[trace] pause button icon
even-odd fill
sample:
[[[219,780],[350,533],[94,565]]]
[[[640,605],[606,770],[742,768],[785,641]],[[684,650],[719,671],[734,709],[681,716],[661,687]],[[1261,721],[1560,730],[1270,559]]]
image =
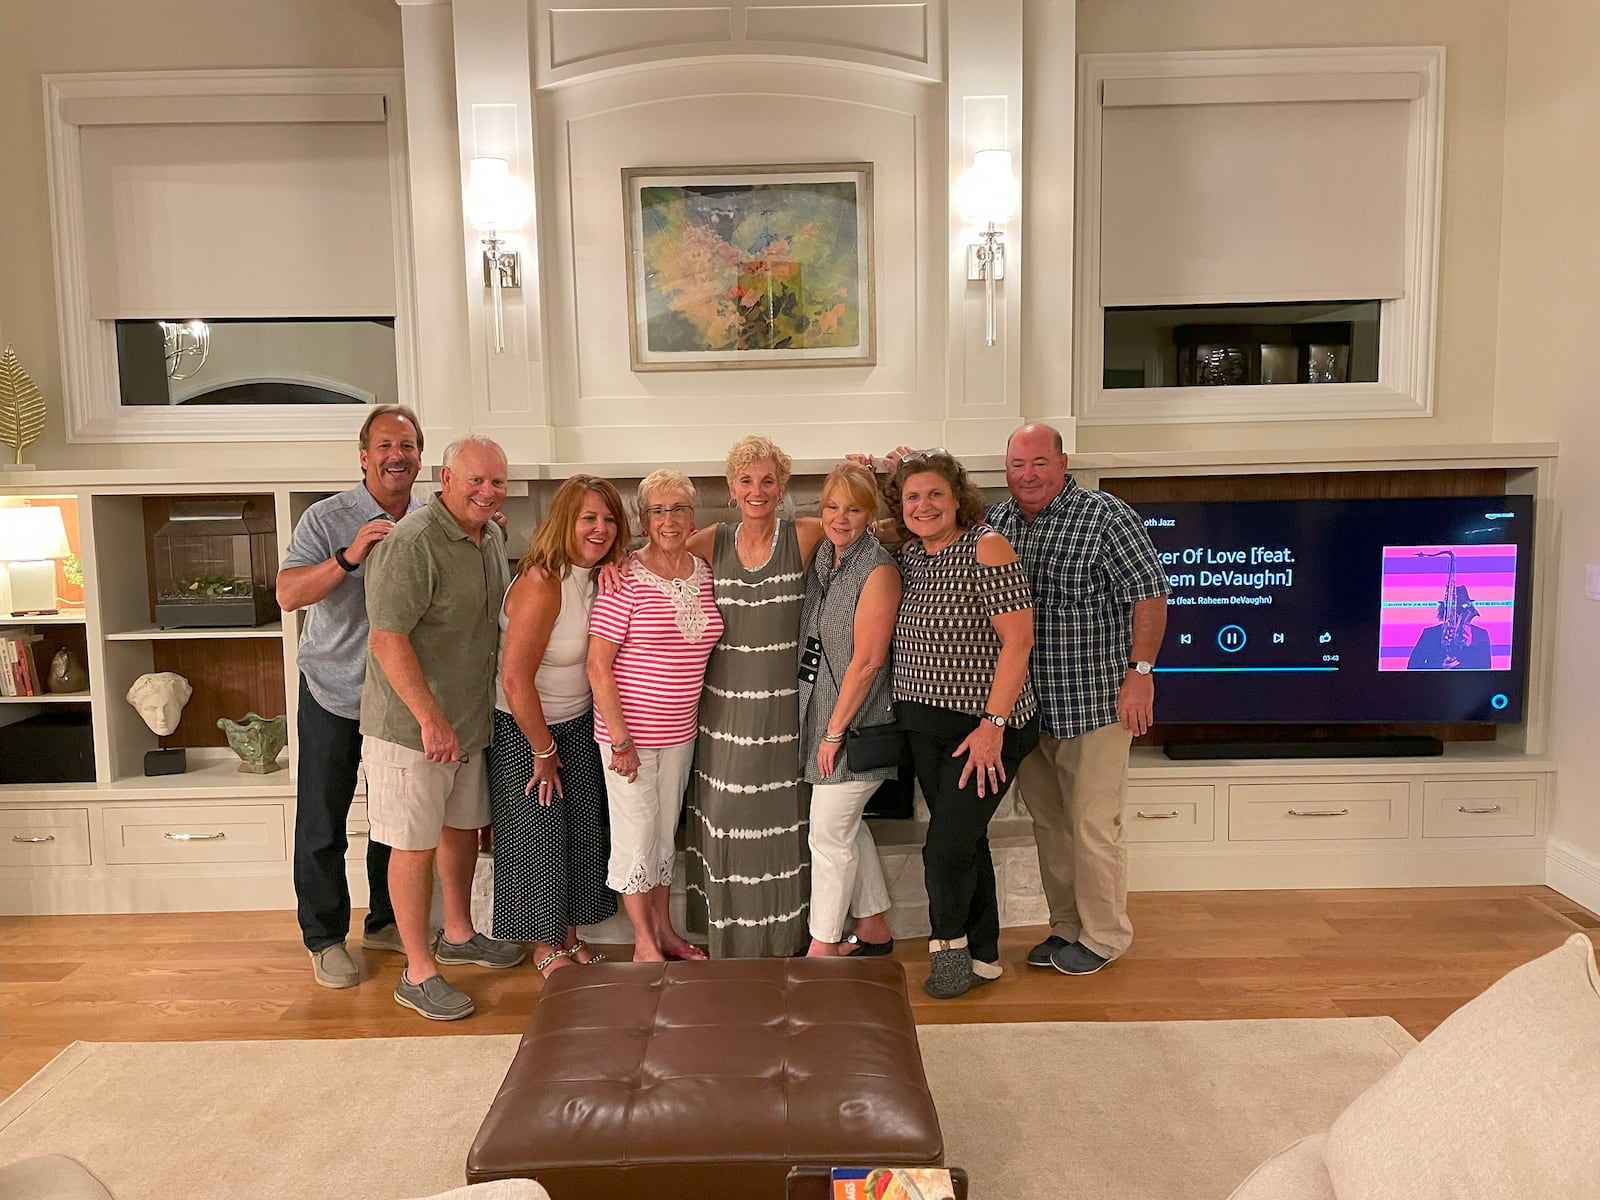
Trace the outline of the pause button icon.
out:
[[[1222,650],[1231,653],[1236,652],[1243,648],[1247,639],[1245,631],[1237,625],[1227,625],[1220,630],[1217,637],[1217,643]]]

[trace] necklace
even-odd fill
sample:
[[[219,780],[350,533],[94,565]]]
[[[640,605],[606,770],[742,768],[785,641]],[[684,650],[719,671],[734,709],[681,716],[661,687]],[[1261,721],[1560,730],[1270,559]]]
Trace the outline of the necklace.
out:
[[[759,570],[770,562],[775,549],[780,522],[775,518],[771,536],[764,556],[761,561],[751,565],[746,565],[742,545],[744,523],[741,521],[735,528],[736,555],[739,560],[741,568],[747,571]]]

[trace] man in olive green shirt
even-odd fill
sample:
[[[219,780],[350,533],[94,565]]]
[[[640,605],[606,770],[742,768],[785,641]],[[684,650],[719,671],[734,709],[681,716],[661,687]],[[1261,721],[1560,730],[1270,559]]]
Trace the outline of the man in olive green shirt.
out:
[[[507,459],[499,446],[487,438],[468,437],[451,444],[444,453],[440,493],[404,519],[374,548],[367,565],[367,609],[371,628],[360,721],[372,836],[393,848],[389,872],[390,897],[409,963],[394,994],[397,1002],[437,1021],[470,1016],[474,1002],[440,976],[434,961],[510,968],[525,957],[520,945],[489,940],[473,928],[469,904],[479,829],[489,821],[484,752],[490,742],[500,606],[509,584],[504,537],[496,521],[506,497]],[[435,859],[443,895],[445,926],[436,945],[430,943],[429,919]]]

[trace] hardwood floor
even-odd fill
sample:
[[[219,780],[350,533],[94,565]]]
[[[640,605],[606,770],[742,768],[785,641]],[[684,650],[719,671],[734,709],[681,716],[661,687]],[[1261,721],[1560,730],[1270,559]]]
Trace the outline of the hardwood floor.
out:
[[[926,943],[902,941],[895,954],[906,966],[918,1022],[1152,1020],[1390,1015],[1418,1038],[1504,973],[1581,931],[1600,943],[1600,919],[1546,887],[1326,891],[1138,893],[1129,898],[1138,938],[1125,958],[1093,977],[1073,978],[1023,964],[1024,953],[1046,932],[1041,927],[1006,929],[1002,942],[1006,976],[956,1001],[936,1002],[920,992]],[[335,992],[315,986],[291,912],[5,918],[0,924],[0,1093],[9,1094],[70,1042],[364,1037],[521,1032],[543,983],[530,965],[507,971],[452,967],[450,977],[475,997],[479,1013],[465,1022],[431,1023],[394,1004],[390,995],[403,964],[399,955],[364,952],[371,977],[357,988]]]

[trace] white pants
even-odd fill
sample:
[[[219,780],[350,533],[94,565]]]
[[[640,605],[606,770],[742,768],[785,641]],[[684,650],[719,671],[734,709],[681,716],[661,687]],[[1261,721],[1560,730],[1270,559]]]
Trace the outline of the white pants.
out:
[[[812,856],[811,936],[820,942],[837,943],[842,939],[846,913],[858,918],[886,912],[891,903],[875,844],[861,817],[865,806],[882,781],[867,781],[812,785],[809,843]]]
[[[606,885],[621,894],[638,894],[671,883],[675,853],[675,835],[696,744],[692,740],[677,746],[658,748],[638,747],[640,766],[634,782],[608,768],[604,773],[609,809],[611,843]],[[609,762],[611,747],[600,742],[602,757]]]

